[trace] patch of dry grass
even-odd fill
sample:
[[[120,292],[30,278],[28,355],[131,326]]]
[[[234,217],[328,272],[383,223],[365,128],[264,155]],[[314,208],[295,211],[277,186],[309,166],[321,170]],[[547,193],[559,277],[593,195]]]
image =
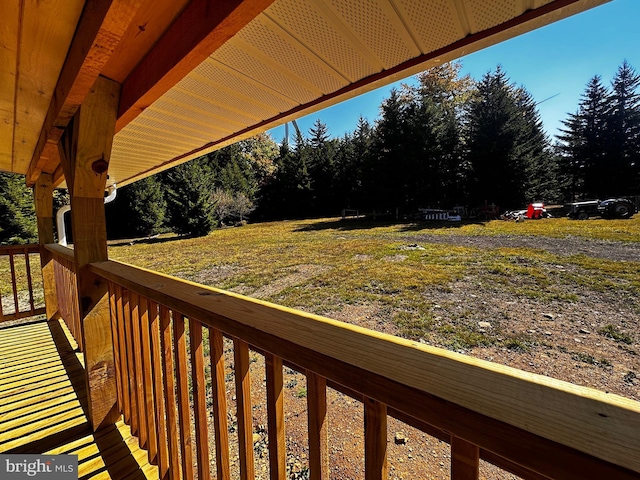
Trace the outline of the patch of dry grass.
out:
[[[529,236],[534,235],[560,238],[571,235],[592,239],[626,242],[640,242],[640,218],[624,221],[591,220],[582,222],[565,219],[553,219],[520,223],[497,221],[479,224],[433,226],[426,224],[376,224],[344,222],[333,219],[275,222],[249,225],[239,228],[217,230],[205,237],[191,239],[167,238],[155,243],[113,246],[109,249],[112,258],[172,275],[259,297],[273,302],[319,314],[329,315],[347,305],[379,304],[404,337],[417,338],[455,332],[465,339],[461,342],[473,345],[494,342],[497,335],[459,332],[455,318],[448,318],[451,328],[433,328],[434,304],[425,293],[430,288],[446,288],[454,282],[467,277],[481,278],[485,288],[493,288],[524,300],[531,299],[544,302],[576,302],[580,288],[598,291],[620,291],[627,295],[640,295],[640,263],[615,261],[578,255],[560,256],[541,249],[508,247],[485,248],[424,241],[421,245],[404,243],[408,230],[413,235],[464,235],[477,238],[488,235]],[[296,277],[297,268],[306,272]],[[451,344],[449,340],[437,343]]]

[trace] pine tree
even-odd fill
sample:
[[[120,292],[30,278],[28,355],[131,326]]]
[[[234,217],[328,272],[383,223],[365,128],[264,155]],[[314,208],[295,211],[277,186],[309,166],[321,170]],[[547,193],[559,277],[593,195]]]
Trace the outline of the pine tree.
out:
[[[472,204],[495,203],[503,208],[512,207],[522,204],[525,199],[519,180],[519,170],[521,166],[513,156],[518,136],[517,125],[518,112],[513,97],[513,88],[502,69],[498,67],[495,73],[488,72],[477,85],[477,94],[470,102],[467,119],[468,131],[468,146],[467,157],[472,171],[469,184]]]
[[[578,110],[575,114],[570,114],[568,120],[563,122],[564,128],[559,136],[560,150],[563,154],[562,167],[564,171],[570,175],[574,193],[574,198],[596,198],[602,195],[607,195],[603,186],[603,181],[610,172],[606,164],[606,136],[607,114],[609,99],[609,92],[602,84],[600,76],[594,76],[588,83],[579,103]]]
[[[0,244],[19,244],[32,243],[37,241],[37,229],[33,196],[32,190],[27,187],[25,181],[24,176],[10,173],[0,173]]]
[[[523,88],[518,88],[516,92],[517,105],[521,114],[517,116],[520,121],[519,137],[517,141],[516,155],[520,157],[524,174],[522,178],[525,198],[527,203],[538,201],[553,202],[562,200],[559,176],[558,160],[550,145],[550,141],[545,131],[534,98]]]
[[[405,104],[398,89],[392,89],[388,98],[384,100],[380,108],[382,117],[376,122],[373,149],[373,154],[370,159],[369,173],[366,186],[370,204],[376,211],[392,211],[405,206],[405,195],[408,187],[406,183],[407,177],[411,175],[409,168],[410,162],[406,154],[407,130]]]
[[[214,187],[214,175],[203,158],[184,163],[166,172],[166,197],[169,216],[169,225],[176,233],[199,236],[208,234],[215,225],[213,214],[214,207],[211,197]]]
[[[605,128],[606,132],[605,141],[606,151],[603,157],[608,171],[603,179],[602,192],[609,196],[627,195],[638,193],[640,177],[640,94],[637,90],[640,85],[640,77],[626,60],[619,67],[612,84],[611,93],[609,97],[609,105],[606,113]]]
[[[335,213],[338,208],[337,201],[333,194],[334,188],[335,162],[336,146],[334,141],[330,139],[327,126],[317,119],[309,132],[309,139],[308,148],[303,150],[304,162],[307,166],[311,181],[312,198],[309,207],[312,213],[317,215]]]
[[[124,205],[127,230],[127,236],[149,236],[160,232],[164,224],[167,207],[163,189],[157,176],[151,176],[138,181],[121,189],[116,200]]]
[[[480,205],[484,203],[498,205],[502,209],[517,208],[531,200],[531,195],[537,195],[540,186],[531,181],[544,173],[544,166],[551,160],[548,141],[544,133],[532,97],[522,88],[515,88],[499,66],[494,73],[488,72],[477,85],[477,92],[469,104],[466,121],[467,125],[467,157],[470,168],[470,199],[473,204]]]

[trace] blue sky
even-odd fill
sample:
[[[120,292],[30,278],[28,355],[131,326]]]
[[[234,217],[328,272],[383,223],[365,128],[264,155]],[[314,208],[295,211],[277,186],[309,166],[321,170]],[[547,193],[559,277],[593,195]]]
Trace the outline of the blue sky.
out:
[[[609,85],[619,66],[625,59],[640,73],[640,0],[614,0],[609,3],[461,58],[463,65],[462,73],[477,79],[500,64],[513,83],[524,86],[538,102],[558,94],[554,97],[537,105],[545,128],[553,137],[568,113],[575,112],[580,98],[589,79],[597,74],[601,76],[604,84]],[[327,125],[331,136],[335,137],[354,131],[359,115],[365,116],[372,124],[378,116],[380,103],[388,96],[392,86],[399,86],[400,81],[361,96],[296,120],[300,128],[306,134],[317,118]],[[278,127],[270,131],[275,141],[280,142],[284,135],[284,127]]]

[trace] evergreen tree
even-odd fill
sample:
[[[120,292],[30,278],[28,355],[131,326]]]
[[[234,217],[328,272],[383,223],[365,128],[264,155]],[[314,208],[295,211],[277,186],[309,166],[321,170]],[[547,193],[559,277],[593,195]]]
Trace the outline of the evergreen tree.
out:
[[[309,132],[308,146],[300,151],[304,158],[303,162],[307,165],[310,178],[312,195],[311,202],[308,206],[311,212],[316,215],[335,213],[339,207],[333,193],[334,187],[336,142],[330,139],[327,126],[317,119]]]
[[[606,151],[603,158],[608,172],[603,176],[601,189],[602,193],[609,196],[626,195],[638,193],[640,178],[640,94],[638,90],[640,83],[640,77],[626,60],[618,69],[613,81],[605,123],[605,143]]]
[[[262,187],[258,205],[257,215],[263,218],[278,219],[303,217],[308,215],[308,207],[311,197],[311,181],[308,171],[303,151],[307,149],[306,141],[302,135],[297,134],[294,149],[290,148],[287,139],[283,139],[279,149],[279,156],[274,160],[275,169],[273,174],[269,176]]]
[[[469,76],[460,77],[461,62],[454,62],[434,67],[418,75],[418,85],[414,87],[406,87],[415,106],[411,118],[412,129],[411,138],[418,142],[419,156],[416,160],[416,170],[422,182],[418,187],[419,203],[425,206],[449,206],[455,203],[461,192],[460,182],[463,169],[461,154],[461,124],[463,108],[471,93],[473,82]]]
[[[214,187],[214,175],[205,158],[201,158],[184,163],[169,170],[165,175],[166,197],[169,216],[169,225],[176,233],[199,236],[208,234],[216,224],[213,217],[214,207],[211,197]]]
[[[366,186],[370,205],[377,211],[392,211],[405,206],[405,194],[407,190],[407,178],[412,174],[408,171],[411,163],[406,155],[407,128],[405,110],[406,105],[397,89],[392,89],[388,98],[384,100],[381,106],[381,117],[376,124],[373,149],[375,153],[370,157],[369,173]]]
[[[161,184],[157,176],[150,176],[119,189],[115,202],[106,205],[107,225],[110,237],[149,236],[160,232],[164,224],[166,213],[166,202]]]
[[[33,195],[32,190],[27,187],[25,181],[24,176],[16,174],[6,173],[0,173],[0,244],[19,244],[32,243],[37,241],[37,228]]]
[[[524,88],[519,88],[516,92],[517,105],[521,114],[517,117],[520,121],[519,136],[517,140],[516,155],[520,157],[523,165],[523,174],[524,193],[526,202],[544,201],[549,202],[562,201],[562,197],[559,173],[558,159],[550,145],[549,139],[545,131],[534,99]]]
[[[568,119],[563,122],[564,128],[559,136],[560,150],[563,154],[562,169],[570,176],[574,197],[583,198],[596,198],[601,195],[607,195],[603,190],[603,178],[607,176],[606,156],[607,115],[609,99],[609,92],[602,84],[600,76],[594,76],[589,82],[579,104],[577,112],[569,115]]]
[[[499,66],[494,73],[488,72],[477,85],[477,92],[469,104],[466,121],[467,125],[467,157],[470,167],[469,190],[471,203],[477,205],[485,203],[498,205],[502,210],[520,206],[531,200],[530,196],[536,193],[535,183],[530,180],[544,174],[540,170],[550,159],[548,140],[544,134],[533,100],[522,88],[516,89]]]

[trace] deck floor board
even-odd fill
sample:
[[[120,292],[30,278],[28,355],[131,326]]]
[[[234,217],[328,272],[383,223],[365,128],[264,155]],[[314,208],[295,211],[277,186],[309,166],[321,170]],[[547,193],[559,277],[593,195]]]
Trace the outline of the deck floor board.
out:
[[[0,453],[29,453],[77,455],[79,464],[78,478],[83,479],[93,479],[141,480],[158,478],[157,467],[148,463],[146,451],[140,448],[137,437],[131,435],[130,429],[122,420],[93,434],[86,416],[86,389],[82,356],[77,350],[77,345],[62,321],[39,322],[0,328]]]

